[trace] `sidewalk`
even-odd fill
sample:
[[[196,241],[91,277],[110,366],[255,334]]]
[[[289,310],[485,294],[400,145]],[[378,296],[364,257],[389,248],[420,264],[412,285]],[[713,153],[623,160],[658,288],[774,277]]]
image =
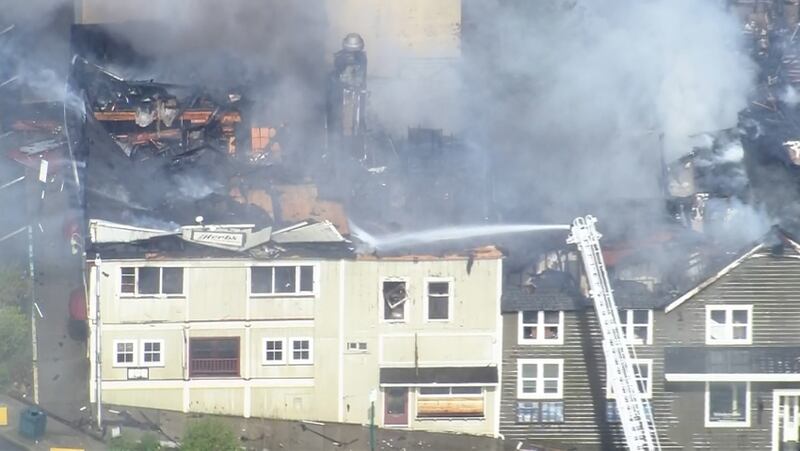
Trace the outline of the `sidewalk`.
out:
[[[6,446],[15,451],[13,446],[20,450],[37,450],[49,451],[53,448],[61,448],[91,451],[101,451],[107,449],[106,444],[68,424],[48,415],[45,434],[41,441],[36,442],[22,436],[18,433],[20,412],[30,406],[25,403],[4,394],[0,394],[0,406],[8,407],[8,426],[0,426],[0,448],[4,451]]]

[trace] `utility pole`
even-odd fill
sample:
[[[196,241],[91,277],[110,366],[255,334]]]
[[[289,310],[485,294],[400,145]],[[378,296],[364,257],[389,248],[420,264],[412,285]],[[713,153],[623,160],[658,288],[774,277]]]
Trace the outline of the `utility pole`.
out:
[[[35,404],[39,405],[38,360],[38,345],[36,323],[36,290],[35,271],[34,250],[32,226],[27,225],[28,239],[29,267],[31,290],[30,311],[32,350],[32,383],[33,399]]]
[[[369,398],[370,403],[369,414],[370,419],[369,436],[369,446],[370,451],[375,451],[375,404],[377,397],[377,390],[373,389],[370,393]]]
[[[95,299],[95,331],[94,335],[95,341],[95,362],[96,408],[96,417],[98,431],[102,431],[102,380],[101,335],[100,294],[99,284],[100,286],[101,259],[99,254],[96,254],[95,263],[95,285],[94,289]]]

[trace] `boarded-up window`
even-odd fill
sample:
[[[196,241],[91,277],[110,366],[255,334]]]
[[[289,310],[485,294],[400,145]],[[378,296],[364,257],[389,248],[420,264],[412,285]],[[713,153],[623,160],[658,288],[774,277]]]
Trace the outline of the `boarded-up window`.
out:
[[[484,399],[482,387],[446,387],[423,387],[419,389],[417,400],[417,416],[431,418],[480,417],[484,416]]]

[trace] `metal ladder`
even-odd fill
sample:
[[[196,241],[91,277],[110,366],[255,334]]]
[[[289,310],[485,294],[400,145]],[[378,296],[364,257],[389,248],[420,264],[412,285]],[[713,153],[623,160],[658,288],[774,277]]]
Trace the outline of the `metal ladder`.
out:
[[[661,449],[649,403],[640,393],[633,364],[636,357],[633,347],[628,345],[621,328],[619,317],[599,243],[600,235],[595,226],[597,219],[591,216],[575,218],[567,242],[576,245],[581,254],[589,287],[589,292],[594,304],[603,337],[603,346],[610,385],[614,392],[618,411],[628,448],[632,451],[653,451]]]

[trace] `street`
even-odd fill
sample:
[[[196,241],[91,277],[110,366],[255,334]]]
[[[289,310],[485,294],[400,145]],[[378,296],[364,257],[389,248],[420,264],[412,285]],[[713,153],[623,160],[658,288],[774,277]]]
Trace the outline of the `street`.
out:
[[[33,218],[35,269],[35,299],[41,314],[36,316],[36,325],[39,404],[49,412],[69,422],[77,423],[90,415],[91,408],[81,411],[81,407],[88,406],[88,363],[85,344],[80,337],[71,336],[69,329],[69,294],[73,289],[81,286],[82,257],[71,253],[69,243],[63,232],[63,223],[69,212],[68,192],[71,185],[62,186],[58,181],[48,183],[43,199],[40,192],[45,185],[38,181],[32,181],[32,194],[29,198],[39,203]]]

